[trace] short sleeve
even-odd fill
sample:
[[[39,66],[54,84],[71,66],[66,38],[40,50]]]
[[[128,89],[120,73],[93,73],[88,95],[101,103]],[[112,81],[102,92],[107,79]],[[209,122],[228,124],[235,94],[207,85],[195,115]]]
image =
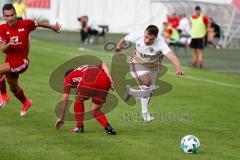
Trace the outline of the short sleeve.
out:
[[[69,73],[71,74],[67,74],[69,75],[65,78],[64,83],[64,93],[70,93],[70,91],[72,87],[73,84],[72,77],[73,72]]]
[[[31,31],[35,30],[38,26],[38,22],[31,20],[27,20],[25,21],[27,26],[30,30]]]
[[[126,36],[125,36],[124,40],[128,42],[136,43],[137,41],[138,40],[144,36],[143,32],[133,32],[135,33],[131,33]]]
[[[208,25],[208,18],[205,16],[203,16],[203,21],[206,26]]]
[[[171,50],[170,48],[166,43],[163,38],[160,38],[158,42],[160,44],[158,44],[161,51],[163,55],[167,55]]]
[[[2,27],[0,27],[0,44],[5,41],[6,41],[6,37],[3,31]]]

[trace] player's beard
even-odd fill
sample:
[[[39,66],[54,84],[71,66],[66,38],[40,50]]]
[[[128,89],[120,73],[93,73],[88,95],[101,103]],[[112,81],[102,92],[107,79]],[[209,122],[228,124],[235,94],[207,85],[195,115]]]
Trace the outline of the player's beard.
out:
[[[16,25],[17,21],[16,19],[13,19],[8,21],[8,25],[11,27],[14,27]]]

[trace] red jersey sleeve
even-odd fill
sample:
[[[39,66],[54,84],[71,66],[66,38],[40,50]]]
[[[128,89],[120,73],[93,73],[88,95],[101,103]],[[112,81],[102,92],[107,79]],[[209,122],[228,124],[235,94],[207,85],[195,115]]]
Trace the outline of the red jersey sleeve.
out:
[[[0,44],[3,42],[7,40],[5,35],[3,31],[4,30],[2,26],[0,26]]]
[[[205,16],[203,16],[203,21],[206,27],[208,24],[208,18]]]
[[[73,84],[72,77],[73,79],[73,70],[72,72],[68,74],[64,81],[64,93],[65,93],[69,94],[72,86]]]
[[[31,31],[35,30],[38,26],[38,22],[31,20],[25,20],[26,25],[29,29]]]

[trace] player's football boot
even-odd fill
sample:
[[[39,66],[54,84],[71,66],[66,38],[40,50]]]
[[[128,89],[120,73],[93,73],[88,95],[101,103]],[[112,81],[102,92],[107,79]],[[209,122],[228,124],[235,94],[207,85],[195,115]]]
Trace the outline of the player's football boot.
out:
[[[124,101],[127,102],[128,102],[129,98],[130,100],[131,95],[129,94],[130,88],[129,84],[128,86],[127,84],[125,93],[124,97]]]
[[[150,122],[154,120],[154,118],[155,117],[151,116],[151,114],[147,112],[148,113],[142,113],[142,117],[143,121],[148,122]]]
[[[83,133],[84,131],[84,126],[83,126],[79,128],[77,127],[70,129],[72,132],[77,133]]]
[[[107,124],[105,128],[106,132],[110,135],[116,135],[116,131],[109,125],[111,124]]]
[[[21,111],[20,116],[26,116],[28,112],[28,110],[32,105],[32,100],[31,99],[27,99],[22,106],[22,107]]]
[[[8,94],[3,94],[2,96],[1,94],[0,101],[0,109],[3,109],[6,104],[9,100],[9,98]]]

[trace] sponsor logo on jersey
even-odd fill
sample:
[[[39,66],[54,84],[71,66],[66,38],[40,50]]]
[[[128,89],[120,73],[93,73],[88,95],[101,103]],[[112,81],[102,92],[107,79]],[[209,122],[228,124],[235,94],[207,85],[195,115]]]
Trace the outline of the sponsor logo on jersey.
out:
[[[154,52],[154,48],[150,47],[149,50],[150,52]]]
[[[75,82],[80,82],[82,79],[82,77],[75,77],[77,78],[73,78],[72,81]]]
[[[18,32],[24,32],[25,31],[24,28],[20,28],[19,30],[18,28]]]

